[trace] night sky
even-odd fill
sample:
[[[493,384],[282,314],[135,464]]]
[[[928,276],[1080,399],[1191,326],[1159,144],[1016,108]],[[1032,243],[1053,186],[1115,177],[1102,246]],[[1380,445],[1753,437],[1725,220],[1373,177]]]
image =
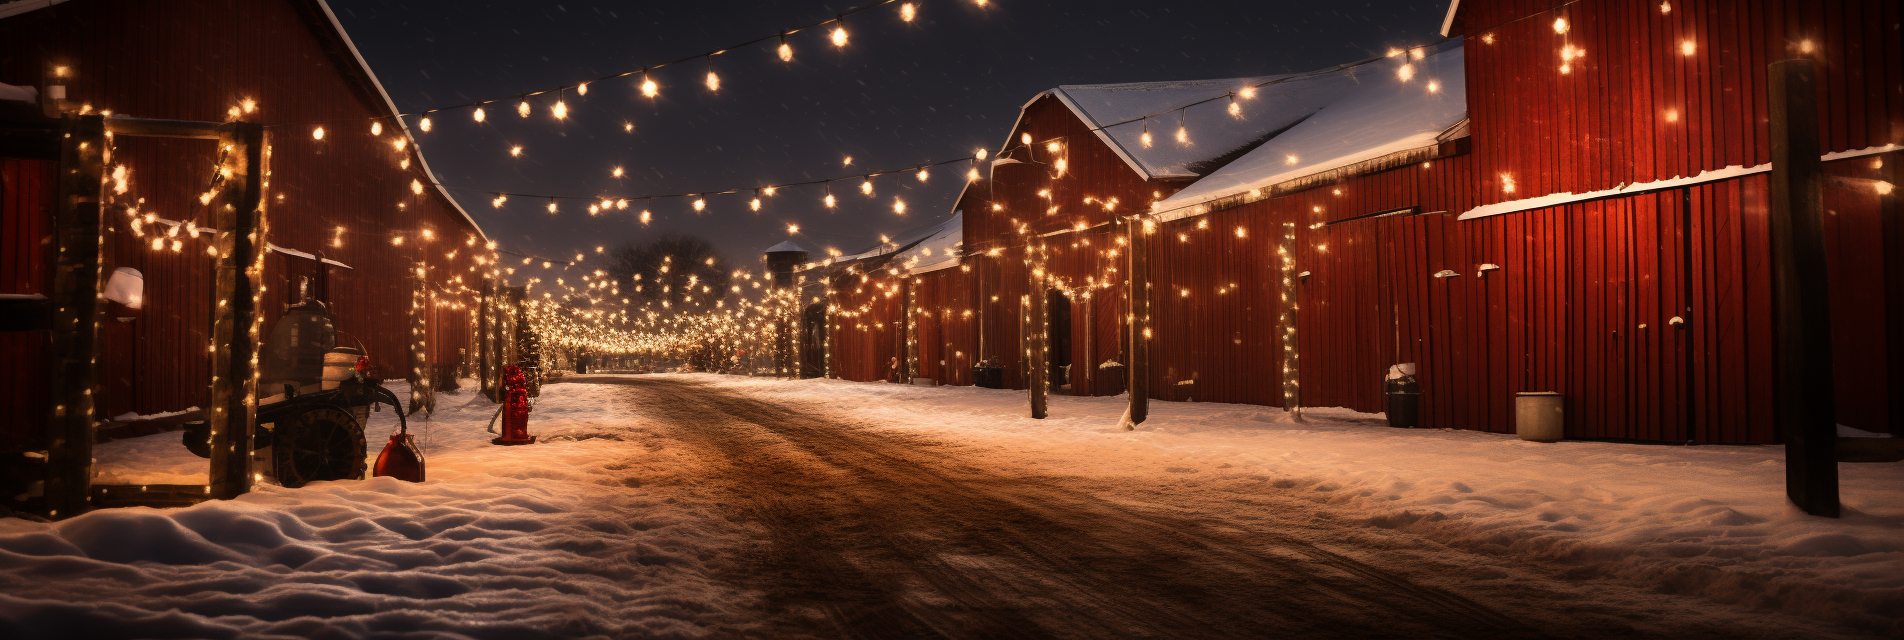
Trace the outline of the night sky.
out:
[[[793,63],[782,63],[770,41],[712,57],[722,88],[712,94],[702,84],[708,64],[699,60],[656,71],[659,99],[639,95],[640,75],[592,84],[584,98],[567,91],[568,120],[552,118],[553,94],[530,98],[535,112],[526,120],[515,115],[516,96],[688,57],[829,18],[853,6],[812,1],[516,2],[331,0],[332,7],[400,109],[407,113],[494,98],[481,125],[466,108],[437,113],[430,133],[419,133],[425,157],[452,194],[504,248],[556,257],[672,231],[706,236],[732,261],[753,265],[762,249],[787,238],[786,224],[800,225],[799,243],[819,252],[831,246],[850,253],[949,215],[965,167],[949,165],[923,184],[910,175],[877,178],[875,199],[858,194],[858,177],[833,185],[841,207],[828,213],[818,186],[782,190],[757,213],[748,210],[751,193],[707,197],[707,210],[697,215],[684,197],[631,203],[629,209],[591,217],[583,200],[564,200],[551,216],[547,199],[511,198],[500,210],[491,206],[492,192],[621,197],[722,190],[845,176],[967,156],[980,147],[996,150],[1027,100],[1056,85],[1239,77],[1311,70],[1435,41],[1447,0],[1212,0],[1149,2],[1097,0],[1067,2],[927,0],[912,24],[901,22],[897,4],[848,17],[849,44],[841,51],[826,40],[830,27],[792,34]],[[892,213],[895,195],[907,201],[907,215]],[[654,212],[650,227],[637,222],[641,208]]]

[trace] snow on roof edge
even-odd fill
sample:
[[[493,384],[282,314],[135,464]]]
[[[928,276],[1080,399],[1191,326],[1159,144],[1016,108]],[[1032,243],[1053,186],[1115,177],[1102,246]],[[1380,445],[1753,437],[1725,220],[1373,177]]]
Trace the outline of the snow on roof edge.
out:
[[[1196,174],[1182,175],[1156,175],[1144,168],[1123,146],[1110,136],[1105,126],[1097,121],[1078,105],[1070,95],[1061,86],[1047,92],[1056,98],[1076,116],[1090,127],[1093,134],[1139,175],[1146,179],[1196,177]]]
[[[411,144],[416,146],[418,162],[432,186],[471,226],[484,242],[490,239],[482,228],[454,197],[448,193],[430,167],[423,151],[423,146],[411,132],[406,122],[371,67],[363,57],[329,5],[327,0],[316,0],[316,4],[321,8],[336,32],[377,91],[392,115],[396,125]]]

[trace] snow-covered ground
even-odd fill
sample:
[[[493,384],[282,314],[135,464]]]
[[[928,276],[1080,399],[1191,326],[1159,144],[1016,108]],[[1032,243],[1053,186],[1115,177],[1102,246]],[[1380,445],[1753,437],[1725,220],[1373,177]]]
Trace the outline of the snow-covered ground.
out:
[[[544,442],[528,447],[492,447],[483,428],[494,406],[465,394],[441,397],[428,429],[429,481],[420,485],[385,479],[319,483],[297,490],[268,487],[236,500],[171,510],[127,509],[101,511],[51,525],[0,519],[0,636],[25,638],[47,628],[90,637],[363,636],[373,634],[502,638],[746,633],[754,596],[712,578],[709,561],[749,543],[697,486],[697,463],[612,385],[549,385],[530,425]],[[1134,433],[1115,429],[1122,399],[1053,397],[1049,420],[1028,420],[1022,392],[809,380],[793,381],[693,374],[678,376],[877,428],[909,432],[957,446],[976,464],[1041,476],[1126,502],[1145,500],[1210,519],[1234,518],[1258,496],[1297,497],[1373,532],[1426,538],[1448,553],[1514,557],[1575,581],[1615,583],[1891,635],[1904,634],[1904,464],[1843,464],[1844,519],[1811,518],[1788,506],[1783,496],[1782,451],[1764,446],[1661,446],[1586,442],[1532,443],[1492,433],[1387,429],[1375,415],[1311,409],[1298,424],[1277,408],[1153,402],[1151,419]],[[103,445],[98,454],[103,482],[197,482],[205,461],[185,452],[175,432]],[[394,424],[386,412],[372,417],[372,456]]]

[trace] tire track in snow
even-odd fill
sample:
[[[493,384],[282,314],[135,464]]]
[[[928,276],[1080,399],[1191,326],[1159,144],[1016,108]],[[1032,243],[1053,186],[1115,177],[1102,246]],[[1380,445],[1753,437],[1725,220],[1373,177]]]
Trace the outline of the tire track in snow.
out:
[[[628,385],[632,401],[643,403],[679,438],[695,447],[712,467],[709,483],[734,496],[742,517],[766,529],[767,543],[727,569],[732,578],[765,594],[771,634],[864,637],[1040,637],[1297,635],[1308,637],[1529,637],[1541,631],[1454,593],[1417,584],[1406,578],[1274,532],[1224,533],[1188,520],[1116,505],[1091,496],[974,468],[925,439],[866,429],[695,383],[656,377],[579,379],[575,382]]]

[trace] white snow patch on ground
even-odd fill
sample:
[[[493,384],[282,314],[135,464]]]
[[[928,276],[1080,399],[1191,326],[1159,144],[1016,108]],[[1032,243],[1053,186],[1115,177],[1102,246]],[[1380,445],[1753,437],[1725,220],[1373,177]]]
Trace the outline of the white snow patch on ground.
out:
[[[1380,416],[1337,409],[1308,409],[1298,424],[1279,408],[1235,404],[1151,402],[1150,419],[1134,433],[1114,429],[1127,399],[1051,396],[1049,419],[1029,420],[1024,391],[813,380],[794,382],[705,375],[708,381],[811,409],[931,434],[935,438],[994,447],[998,465],[1038,465],[1046,472],[1161,487],[1172,495],[1207,496],[1208,517],[1221,518],[1243,493],[1302,492],[1340,517],[1421,535],[1466,552],[1506,554],[1563,567],[1571,579],[1606,579],[1894,634],[1904,632],[1904,464],[1842,464],[1843,519],[1805,516],[1785,499],[1782,446],[1676,446],[1574,441],[1533,444],[1508,435],[1468,431],[1391,429]]]
[[[414,484],[386,478],[316,483],[296,490],[268,486],[235,500],[167,510],[136,508],[101,510],[52,525],[0,518],[0,637],[19,639],[43,637],[419,637],[482,638],[702,636],[714,631],[745,598],[710,580],[703,569],[707,555],[733,543],[731,529],[681,485],[689,470],[673,451],[645,446],[615,388],[564,384],[543,397],[530,423],[543,442],[523,447],[493,447],[484,428],[495,405],[461,394],[439,396],[435,419],[412,421],[412,434],[429,433],[428,483]],[[202,483],[207,462],[185,451],[175,431],[100,446],[102,481]],[[373,415],[367,439],[373,460],[396,423],[387,409]]]
[[[650,432],[643,408],[624,401],[625,387],[563,383],[546,387],[530,426],[543,442],[525,447],[492,447],[483,428],[495,406],[468,393],[439,396],[437,417],[412,429],[428,436],[428,483],[414,484],[387,479],[317,483],[298,490],[267,487],[239,499],[168,510],[137,508],[99,511],[52,525],[0,518],[0,637],[160,637],[459,637],[485,638],[744,635],[758,602],[709,576],[710,560],[730,556],[750,540],[698,487],[700,470],[675,441]],[[793,381],[693,374],[685,377],[872,427],[913,433],[960,446],[970,462],[1127,502],[1233,521],[1268,503],[1250,496],[1297,496],[1372,533],[1425,537],[1446,546],[1444,564],[1480,554],[1519,558],[1569,580],[1614,582],[1898,636],[1904,626],[1904,464],[1847,464],[1842,467],[1846,518],[1805,517],[1784,500],[1782,450],[1771,446],[1665,446],[1583,442],[1540,444],[1479,432],[1389,429],[1374,415],[1311,409],[1304,424],[1269,406],[1153,402],[1150,420],[1133,433],[1114,428],[1124,399],[1052,397],[1049,420],[1027,419],[1023,392],[815,380]],[[205,469],[170,433],[100,446],[101,475],[131,482],[168,482]],[[372,458],[395,424],[387,411],[373,415],[369,438]],[[1404,557],[1384,556],[1379,563],[1409,565]]]

